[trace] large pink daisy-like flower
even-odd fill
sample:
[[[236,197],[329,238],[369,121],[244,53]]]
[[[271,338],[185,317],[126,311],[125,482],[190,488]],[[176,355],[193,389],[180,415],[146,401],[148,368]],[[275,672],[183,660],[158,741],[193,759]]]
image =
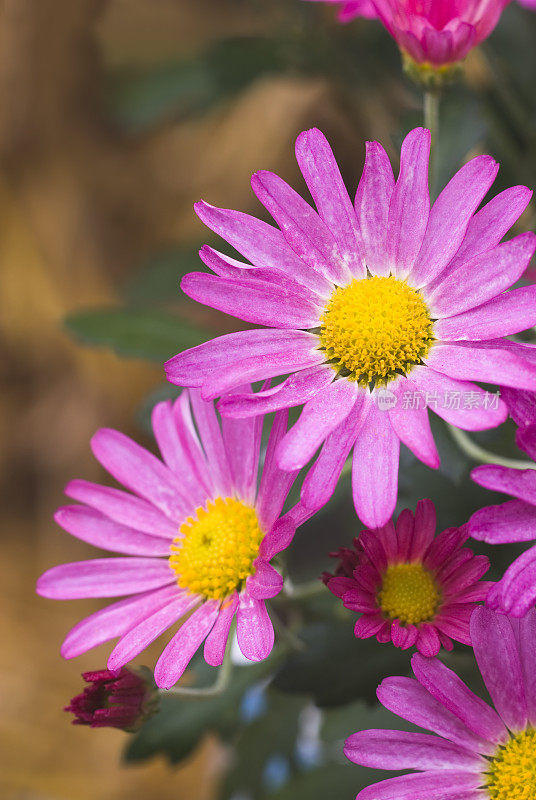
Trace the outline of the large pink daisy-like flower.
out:
[[[480,580],[489,568],[488,557],[477,555],[463,545],[468,537],[467,526],[447,529],[435,537],[436,520],[434,504],[428,499],[418,503],[414,516],[408,508],[399,515],[396,526],[391,521],[381,529],[363,531],[355,541],[353,550],[344,548],[333,555],[342,561],[334,575],[323,576],[328,588],[343,601],[344,607],[362,614],[355,626],[355,635],[360,638],[375,636],[379,642],[392,641],[395,646],[405,650],[415,645],[424,656],[437,656],[441,646],[452,651],[454,639],[470,646],[469,622],[476,603],[485,599],[491,584]]]
[[[536,695],[534,677],[536,665],[536,610],[521,620],[510,619],[479,606],[474,612],[471,621],[471,636],[477,662],[495,708],[490,706],[472,692],[458,676],[436,659],[427,659],[419,654],[413,656],[412,665],[416,680],[405,677],[390,677],[383,681],[377,692],[380,702],[393,713],[437,735],[391,730],[366,730],[355,733],[346,740],[345,753],[352,762],[368,767],[391,770],[411,769],[415,772],[386,780],[363,789],[356,800],[495,800],[523,800],[536,797]]]
[[[488,156],[475,157],[454,176],[430,209],[428,185],[429,131],[418,127],[406,137],[401,150],[400,172],[396,181],[387,155],[379,142],[368,142],[364,170],[352,205],[326,137],[315,129],[300,134],[296,147],[298,161],[317,207],[317,212],[273,172],[257,172],[252,179],[252,188],[279,225],[278,229],[240,212],[219,209],[202,202],[195,207],[200,218],[252,262],[247,264],[204,246],[201,259],[217,274],[193,273],[184,277],[182,287],[191,298],[266,328],[231,333],[174,356],[166,365],[168,381],[180,385],[199,387],[206,400],[228,393],[218,406],[224,415],[240,418],[306,403],[299,419],[278,445],[277,459],[282,470],[302,468],[323,444],[322,452],[303,484],[302,501],[313,512],[330,498],[349,453],[354,449],[353,494],[358,515],[368,528],[382,527],[392,515],[396,503],[400,440],[426,464],[436,469],[440,461],[429,426],[428,408],[455,426],[472,431],[498,426],[508,415],[503,403],[469,381],[476,380],[536,390],[536,365],[527,363],[506,336],[536,324],[536,286],[506,291],[523,273],[535,249],[536,236],[526,232],[500,245],[500,241],[528,204],[532,192],[520,186],[504,191],[474,214],[497,174],[498,164]],[[237,388],[244,382],[291,374],[281,384],[253,395]]]
[[[155,669],[155,680],[161,688],[173,687],[204,640],[204,659],[214,667],[222,663],[231,626],[236,617],[238,644],[244,656],[257,662],[270,654],[275,634],[264,602],[281,591],[283,579],[268,562],[291,541],[298,519],[297,512],[279,516],[296,474],[280,471],[273,454],[287,427],[286,412],[275,415],[259,487],[257,483],[262,417],[240,421],[223,420],[221,429],[212,403],[204,402],[197,391],[184,392],[175,403],[162,402],[153,411],[153,427],[164,463],[120,432],[103,428],[94,435],[91,448],[99,461],[130,493],[76,479],[67,485],[65,494],[83,504],[61,507],[54,516],[59,525],[77,538],[127,557],[97,559],[53,567],[40,577],[36,590],[44,597],[61,600],[94,597],[127,597],[79,622],[68,634],[62,646],[62,655],[69,659],[109,640],[120,637],[108,661],[108,670],[118,670],[181,618],[190,615],[163,651]]]

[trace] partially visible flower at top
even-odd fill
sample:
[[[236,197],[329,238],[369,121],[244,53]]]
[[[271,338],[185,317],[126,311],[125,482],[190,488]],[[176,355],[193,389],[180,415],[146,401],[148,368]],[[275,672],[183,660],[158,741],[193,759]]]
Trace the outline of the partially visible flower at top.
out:
[[[112,727],[131,732],[139,729],[143,723],[158,711],[159,696],[149,671],[142,668],[134,670],[123,668],[117,672],[105,669],[82,673],[83,679],[89,684],[82,693],[74,697],[64,710],[75,715],[72,724],[85,725],[92,727]]]
[[[348,22],[358,17],[363,17],[371,19],[376,17],[377,13],[372,0],[309,0],[309,2],[322,2],[334,5],[340,7],[338,17],[341,22]]]
[[[120,637],[106,664],[112,672],[119,669],[183,617],[188,617],[165,648],[155,667],[155,681],[161,689],[175,685],[203,641],[205,661],[214,666],[222,664],[231,627],[236,617],[238,645],[246,658],[256,661],[266,658],[272,649],[275,634],[264,601],[278,594],[284,581],[269,561],[290,543],[301,516],[298,506],[280,517],[286,497],[297,474],[280,471],[273,455],[287,428],[287,412],[277,413],[272,426],[259,488],[257,478],[263,417],[219,422],[212,403],[206,403],[196,391],[183,392],[176,401],[156,404],[151,422],[164,462],[116,430],[100,429],[92,439],[92,451],[104,467],[133,494],[80,480],[70,481],[65,494],[83,504],[61,507],[54,516],[58,524],[77,538],[128,557],[97,559],[56,566],[38,578],[37,593],[51,599],[129,596],[85,618],[69,632],[60,651],[65,658],[75,657],[102,643]]]
[[[536,10],[536,0],[518,0],[519,3],[523,6],[531,10]]]
[[[279,225],[279,229],[245,214],[199,202],[195,207],[200,218],[252,262],[247,264],[206,246],[200,251],[203,262],[217,274],[191,273],[183,277],[182,288],[191,298],[265,328],[228,334],[172,357],[165,367],[170,383],[199,387],[206,400],[226,394],[218,406],[223,415],[242,418],[306,403],[299,419],[277,446],[279,467],[290,471],[304,467],[323,444],[320,456],[304,481],[301,502],[312,511],[318,510],[332,494],[345,462],[353,448],[353,497],[359,517],[368,528],[382,527],[394,512],[397,494],[400,441],[428,466],[438,468],[439,458],[428,420],[428,408],[454,426],[467,430],[491,429],[507,419],[506,405],[469,381],[480,381],[536,391],[536,366],[522,359],[523,349],[504,337],[536,324],[536,285],[506,291],[523,273],[536,247],[535,234],[525,233],[499,243],[530,201],[531,191],[521,185],[504,191],[475,213],[494,180],[499,166],[490,156],[478,156],[462,166],[430,208],[428,181],[430,131],[417,127],[403,141],[399,174],[396,182],[386,152],[378,142],[367,142],[366,160],[353,207],[327,139],[315,128],[299,135],[296,145],[297,159],[317,207],[317,212],[277,175],[262,170],[252,177],[252,188]],[[290,376],[272,388],[253,394],[240,391],[242,383],[276,376]]]
[[[536,611],[531,611],[523,620],[514,620],[479,606],[471,617],[471,636],[477,662],[495,709],[472,692],[460,678],[437,659],[427,659],[417,653],[412,657],[412,665],[416,680],[408,677],[391,677],[384,680],[377,690],[377,695],[383,706],[398,716],[437,735],[394,730],[364,730],[351,735],[345,743],[345,755],[355,764],[383,770],[415,770],[413,772],[370,785],[359,793],[356,800],[530,800],[536,796],[536,695],[534,677],[536,670]]]
[[[407,508],[399,515],[396,526],[390,521],[382,529],[362,531],[351,549],[345,548],[332,555],[342,561],[334,575],[326,574],[322,577],[331,592],[341,598],[345,607],[362,615],[355,624],[355,635],[360,638],[375,636],[379,642],[392,641],[395,646],[405,650],[414,646],[425,656],[437,656],[441,646],[450,651],[453,647],[452,639],[470,645],[469,622],[476,603],[484,600],[492,583],[480,581],[489,568],[488,557],[473,554],[472,550],[462,547],[468,537],[467,527],[446,529],[435,538],[436,521],[434,504],[429,500],[422,500],[417,505],[415,516]]]
[[[469,533],[473,538],[493,544],[536,542],[536,469],[519,470],[496,465],[486,465],[475,468],[471,474],[474,481],[487,489],[509,495],[514,499],[501,504],[482,508],[473,515],[469,522]],[[536,602],[536,546],[533,546],[517,558],[506,571],[502,579],[492,587],[487,598],[487,603],[490,607],[516,617],[523,616]]]
[[[536,462],[536,392],[521,390],[504,386],[501,390],[501,397],[507,406],[510,416],[518,427],[516,433],[516,442],[519,448],[525,451]],[[536,365],[536,345],[526,344],[519,344],[519,351],[524,353],[524,359]]]

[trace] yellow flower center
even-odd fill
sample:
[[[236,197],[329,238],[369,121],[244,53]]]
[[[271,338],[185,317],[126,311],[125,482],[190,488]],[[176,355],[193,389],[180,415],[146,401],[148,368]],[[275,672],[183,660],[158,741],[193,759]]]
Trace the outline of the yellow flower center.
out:
[[[434,618],[440,601],[440,593],[435,580],[430,572],[420,563],[402,563],[389,566],[383,576],[382,586],[378,594],[378,602],[384,614],[391,619],[397,619],[406,624],[417,624]]]
[[[510,740],[504,747],[500,747],[498,753],[491,761],[487,776],[487,789],[489,793],[490,800],[533,800],[536,796],[536,730],[529,729]]]
[[[192,593],[198,593],[209,599],[222,599],[235,590],[240,590],[248,577],[254,573],[253,563],[258,554],[263,535],[254,509],[235,499],[219,497],[213,501],[209,501],[206,508],[201,507],[180,526],[180,537],[176,538],[171,546],[170,565],[176,574],[178,585]]]
[[[346,286],[337,288],[332,294],[321,319],[320,342],[334,368],[345,377],[365,385],[372,383],[376,385],[386,384],[398,374],[406,374],[426,356],[433,340],[432,321],[422,297],[404,281],[390,276],[355,280]]]

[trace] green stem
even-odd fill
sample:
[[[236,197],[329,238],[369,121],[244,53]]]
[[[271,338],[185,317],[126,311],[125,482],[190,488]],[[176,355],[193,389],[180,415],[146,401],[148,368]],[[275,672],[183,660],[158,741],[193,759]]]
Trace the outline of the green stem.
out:
[[[231,651],[234,632],[234,625],[230,630],[224,657],[221,667],[219,668],[218,675],[214,683],[207,687],[174,687],[168,690],[159,690],[164,694],[170,694],[191,699],[194,698],[210,698],[222,694],[228,687],[232,673]]]
[[[448,425],[452,437],[462,451],[475,461],[486,464],[492,464],[520,470],[529,469],[536,469],[536,464],[527,460],[505,458],[485,449],[478,445],[463,431],[453,426]]]
[[[304,599],[315,596],[324,590],[323,584],[318,580],[312,581],[298,585],[294,585],[290,578],[286,578],[284,584],[284,592],[289,598],[296,599]]]
[[[424,105],[423,109],[424,115],[424,127],[429,129],[431,134],[431,147],[429,167],[429,181],[432,197],[435,197],[435,192],[437,149],[439,137],[439,91],[427,88],[424,92]]]

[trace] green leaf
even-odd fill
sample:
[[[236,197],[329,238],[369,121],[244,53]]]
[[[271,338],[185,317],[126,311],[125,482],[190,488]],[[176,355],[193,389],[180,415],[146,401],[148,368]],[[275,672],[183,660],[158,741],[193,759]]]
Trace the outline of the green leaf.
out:
[[[95,346],[108,347],[122,356],[163,362],[180,351],[200,344],[211,337],[211,333],[200,329],[176,315],[161,311],[126,308],[90,310],[76,313],[66,318],[65,323],[66,328],[79,342]]]
[[[249,687],[266,677],[273,667],[274,657],[250,666],[234,667],[230,684],[222,694],[210,697],[186,699],[177,695],[162,693],[160,712],[146,723],[130,742],[124,754],[125,761],[139,761],[158,755],[165,755],[171,763],[178,763],[191,754],[203,737],[211,730],[226,739],[234,735],[243,723],[241,713],[241,701],[244,694]],[[214,682],[216,670],[206,665],[202,659],[198,658],[193,669],[196,686],[209,685]]]

